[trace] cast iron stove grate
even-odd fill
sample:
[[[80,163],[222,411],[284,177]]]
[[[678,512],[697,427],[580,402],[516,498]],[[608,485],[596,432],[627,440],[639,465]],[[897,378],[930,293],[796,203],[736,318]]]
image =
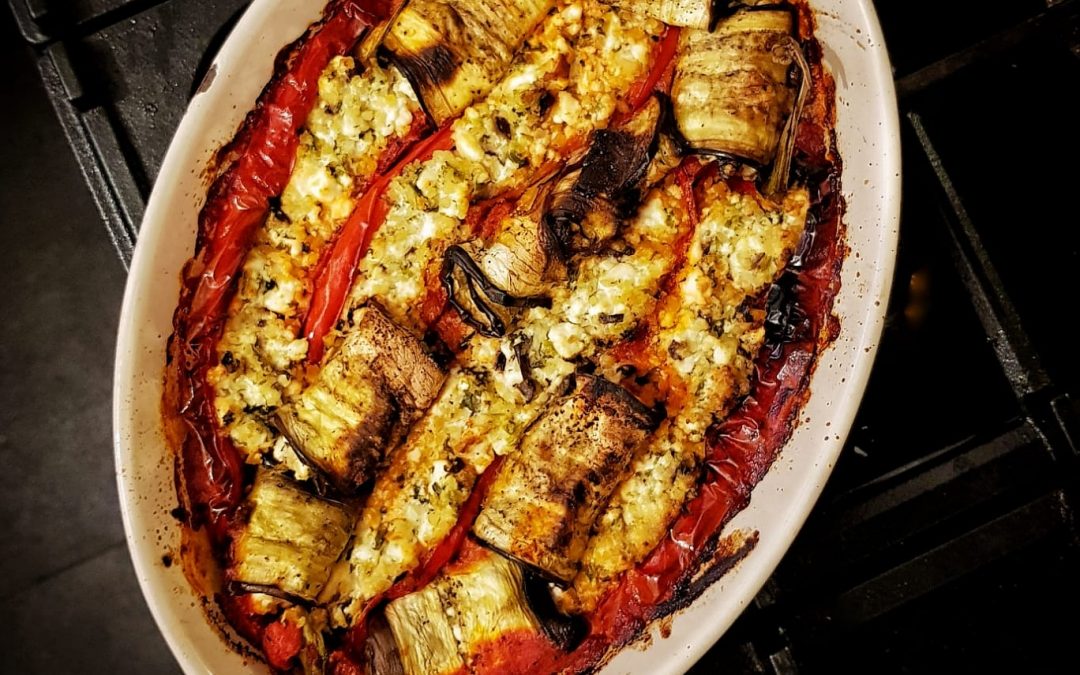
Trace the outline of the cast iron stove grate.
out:
[[[1077,306],[1075,273],[1080,267],[1080,224],[1070,203],[1080,147],[1080,110],[1067,94],[1080,88],[1080,1],[950,2],[948,7],[879,0],[878,8],[894,65],[903,121],[904,211],[894,290],[878,360],[852,433],[825,493],[790,552],[747,612],[698,665],[694,672],[948,672],[1023,667],[1026,672],[1065,671],[1075,624],[1056,620],[1080,607],[1080,539],[1075,518],[1080,439],[1080,367],[1067,326]],[[246,0],[9,0],[25,38],[36,46],[42,76],[122,261],[127,265],[149,191],[171,136],[210,59],[246,5]]]

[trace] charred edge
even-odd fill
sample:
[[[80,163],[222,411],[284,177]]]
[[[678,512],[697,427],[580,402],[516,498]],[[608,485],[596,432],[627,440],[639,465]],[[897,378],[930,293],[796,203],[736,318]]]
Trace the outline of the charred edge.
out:
[[[755,4],[734,0],[712,0],[711,4],[710,17],[708,28],[710,32],[714,31],[721,21],[728,18],[741,11],[751,12],[756,11],[774,11],[781,10],[790,12],[794,14],[794,8],[789,4],[780,2],[772,3]]]
[[[447,251],[440,274],[440,280],[447,293],[448,304],[458,312],[464,322],[486,337],[498,338],[505,335],[505,325],[500,317],[479,298],[468,272],[470,266],[482,275],[475,263],[459,246],[453,246]],[[466,306],[457,299],[457,282],[453,274],[458,267],[462,269],[470,297],[479,311],[483,313],[487,323],[478,320]]]
[[[514,386],[522,393],[526,403],[531,402],[537,393],[538,387],[532,375],[532,370],[530,360],[528,354],[528,350],[531,345],[531,340],[527,336],[513,341],[512,346],[522,378],[522,381]]]
[[[432,329],[427,329],[423,336],[423,343],[427,349],[428,353],[441,371],[446,372],[455,358],[455,354],[451,350],[442,340],[436,331]]]
[[[760,173],[762,173],[765,166],[753,160],[736,156],[726,152],[707,148],[692,148],[691,153],[715,159],[720,166],[746,166],[754,169]]]
[[[225,584],[225,592],[234,596],[239,596],[247,594],[263,594],[278,598],[299,606],[308,607],[313,606],[313,603],[305,599],[287,592],[283,591],[275,586],[249,583],[238,581],[230,581]]]
[[[799,305],[795,295],[795,287],[798,282],[796,273],[786,272],[769,288],[765,304],[765,336],[764,349],[774,356],[788,343],[808,337],[812,327],[810,319]]]
[[[454,245],[447,250],[440,276],[440,280],[448,293],[448,301],[459,313],[465,322],[487,337],[502,337],[505,333],[505,324],[487,301],[509,308],[551,307],[551,298],[546,296],[532,296],[518,297],[504,291],[491,282],[477,264],[461,246]],[[478,320],[456,297],[457,283],[454,277],[454,269],[459,269],[464,276],[471,301],[487,320],[486,324]]]
[[[351,510],[354,508],[349,499],[342,494],[324,496],[317,495],[321,500],[332,504],[347,510]],[[292,483],[297,488],[306,492],[304,482],[287,476],[278,476],[282,479]]]
[[[451,50],[444,44],[439,43],[428,47],[413,55],[403,55],[393,54],[390,58],[420,90],[431,86],[448,83],[453,79],[460,65]],[[451,5],[447,5],[448,9],[452,9]]]
[[[427,120],[435,121],[439,119],[433,112],[426,99],[425,94],[428,90],[425,86],[425,81],[414,68],[415,63],[410,63],[409,59],[399,56],[385,47],[380,45],[375,53],[375,60],[382,68],[395,67],[405,76],[415,94],[420,107]]]
[[[199,602],[203,612],[214,631],[235,652],[258,663],[265,663],[266,659],[261,648],[261,638],[264,620],[257,621],[258,627],[254,630],[249,630],[242,620],[236,618],[241,615],[242,610],[231,605],[229,601],[241,597],[219,592],[210,597],[200,597]],[[239,642],[235,636],[240,636]]]
[[[459,66],[453,54],[447,46],[442,44],[436,44],[426,49],[418,55],[417,59],[428,64],[428,70],[432,77],[432,82],[441,84],[448,82],[453,79]],[[451,10],[453,5],[447,5]]]
[[[672,598],[658,606],[649,620],[655,620],[672,614],[689,606],[716,581],[726,574],[745,558],[756,546],[759,537],[756,531],[749,537],[736,550],[718,557],[714,557],[719,539],[719,528],[716,536],[706,545],[698,559],[700,576],[676,588]]]
[[[552,205],[542,222],[554,241],[555,253],[564,260],[575,253],[594,251],[602,247],[603,242],[591,242],[587,233],[580,231],[580,227],[593,209],[607,208],[615,220],[631,217],[641,202],[637,187],[648,172],[651,160],[659,146],[660,131],[664,117],[663,100],[658,98],[656,104],[659,109],[651,120],[642,116],[655,114],[650,111],[640,113],[619,129],[601,129],[591,133],[588,151],[582,161],[579,172],[565,191],[557,191],[551,198]],[[586,245],[580,246],[574,242],[575,237],[584,237]],[[643,131],[639,128],[642,118],[650,125]]]
[[[533,562],[520,557],[512,552],[495,546],[484,539],[474,534],[473,539],[481,546],[520,565],[525,576],[531,575],[535,577],[538,583],[544,583],[553,584],[561,588],[569,586],[567,580],[558,577],[538,566]]]
[[[577,184],[578,190],[585,195],[590,196],[606,193],[610,194],[617,190],[624,184],[632,182],[635,174],[642,172],[642,167],[628,171],[625,162],[628,152],[633,149],[637,139],[631,133],[621,130],[601,129],[594,132],[592,145],[582,164],[582,172]]]
[[[531,566],[524,570],[523,581],[525,596],[529,606],[537,618],[546,637],[560,649],[569,652],[576,648],[585,637],[588,631],[588,622],[581,616],[567,616],[558,610],[548,587],[548,581],[542,576],[534,572]]]
[[[632,422],[640,428],[649,431],[655,430],[664,419],[664,410],[660,408],[649,408],[625,388],[602,377],[592,377],[583,390],[593,403],[606,396],[612,397],[619,403],[628,407],[633,416]]]
[[[310,471],[310,481],[316,495],[324,499],[334,500],[344,492],[337,483],[337,479],[309,458],[307,454],[296,444],[291,444],[297,457]]]
[[[282,431],[282,435],[286,437],[300,462],[306,466],[311,472],[310,478],[306,481],[279,472],[275,477],[289,482],[306,493],[311,492],[321,500],[332,503],[347,509],[351,508],[348,499],[357,495],[363,486],[343,482],[323,468],[308,456],[299,444],[295,443],[286,432]],[[309,481],[313,490],[305,489]],[[249,485],[251,480],[245,480],[245,485]]]
[[[746,6],[745,3],[731,0],[712,0],[710,10],[710,18],[708,28],[710,32],[714,31],[720,21],[731,16],[742,8]]]
[[[794,5],[784,2],[776,2],[774,3],[750,4],[742,3],[736,10],[741,9],[749,12],[764,11],[785,11],[795,17],[796,13],[796,9]]]
[[[658,147],[661,135],[666,136],[673,142],[680,157],[693,153],[694,149],[686,139],[678,127],[677,121],[674,111],[673,102],[669,94],[662,92],[654,92],[653,96],[657,99],[660,106],[660,118],[658,124],[658,131],[654,144]],[[650,149],[650,153],[655,153],[656,147]]]
[[[310,481],[316,495],[320,498],[338,503],[344,504],[341,498],[357,490],[350,490],[348,486],[308,456],[300,444],[287,431],[288,425],[280,424],[282,434],[289,442],[290,447],[294,450],[296,456],[311,472]]]
[[[577,378],[579,373],[575,371],[567,376],[563,381],[559,387],[558,395],[565,396],[570,395],[577,386]]]

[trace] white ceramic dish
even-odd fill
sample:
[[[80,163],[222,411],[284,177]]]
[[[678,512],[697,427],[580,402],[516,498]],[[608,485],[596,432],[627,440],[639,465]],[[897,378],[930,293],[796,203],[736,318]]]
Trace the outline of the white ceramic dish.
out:
[[[673,620],[669,638],[654,635],[648,648],[627,648],[610,662],[604,672],[682,673],[723,634],[771,574],[812,508],[836,460],[859,403],[879,339],[894,266],[900,206],[900,147],[894,87],[880,28],[870,0],[815,0],[819,38],[837,86],[837,130],[843,165],[842,185],[846,203],[847,244],[859,255],[849,255],[843,265],[842,288],[835,305],[841,328],[839,338],[822,354],[811,384],[811,395],[801,414],[802,422],[768,474],[754,490],[751,502],[726,528],[757,530],[761,537],[751,554]],[[265,672],[264,666],[231,650],[207,621],[179,566],[164,566],[162,556],[177,549],[181,532],[168,512],[176,506],[172,459],[162,436],[160,406],[165,345],[179,291],[179,271],[193,251],[197,213],[206,195],[201,171],[217,147],[230,138],[271,75],[274,55],[319,17],[325,0],[255,0],[218,54],[208,86],[193,99],[166,155],[145,215],[127,283],[119,330],[114,387],[114,437],[119,494],[126,534],[136,573],[154,618],[181,667],[188,673]]]

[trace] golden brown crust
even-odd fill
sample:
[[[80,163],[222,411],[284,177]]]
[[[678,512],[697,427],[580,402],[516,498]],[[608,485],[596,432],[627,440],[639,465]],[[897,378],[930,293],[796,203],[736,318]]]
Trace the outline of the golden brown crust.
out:
[[[285,436],[302,457],[326,474],[340,489],[351,491],[369,481],[382,463],[385,451],[403,438],[409,426],[432,405],[445,376],[417,338],[394,323],[376,306],[368,305],[353,314],[354,327],[328,360],[315,381],[293,401],[278,410],[276,418]]]
[[[493,483],[472,531],[492,546],[531,565],[555,579],[568,582],[574,577],[594,520],[624,475],[634,452],[655,424],[652,413],[621,387],[599,377],[578,374],[575,392],[551,404],[527,431],[515,453],[507,459]]]

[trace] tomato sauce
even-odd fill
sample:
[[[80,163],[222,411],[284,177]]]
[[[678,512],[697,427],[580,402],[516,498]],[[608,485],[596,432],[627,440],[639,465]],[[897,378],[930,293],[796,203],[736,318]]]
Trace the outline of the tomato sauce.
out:
[[[749,395],[709,436],[704,479],[663,540],[647,558],[623,576],[588,618],[589,630],[583,642],[570,653],[560,651],[539,632],[510,633],[483,647],[474,664],[478,672],[573,671],[594,669],[618,647],[634,639],[652,621],[689,602],[704,588],[688,584],[693,576],[725,561],[714,553],[722,526],[748,503],[752,488],[760,481],[793,430],[819,350],[835,337],[838,327],[831,312],[844,253],[838,162],[822,139],[831,139],[833,89],[820,64],[820,47],[810,38],[804,44],[818,86],[812,91],[797,137],[795,175],[810,187],[812,200],[805,250],[801,251],[780,283],[790,308],[791,324],[770,332],[757,363],[757,378]],[[185,427],[178,466],[193,528],[205,524],[220,548],[243,491],[243,461],[218,426],[206,373],[216,360],[214,346],[253,232],[266,216],[269,198],[280,194],[291,172],[299,131],[315,98],[318,77],[333,56],[347,52],[370,27],[393,10],[390,1],[334,0],[321,20],[279,57],[276,74],[234,141],[221,152],[235,161],[214,181],[200,215],[195,257],[186,266],[170,347],[169,386]],[[479,479],[450,534],[413,570],[367,608],[421,588],[443,570],[480,550],[467,536],[488,487],[502,460],[498,457]],[[272,667],[287,667],[301,648],[297,626],[257,615],[244,596],[220,595],[218,601],[230,623],[253,644],[262,644]],[[668,27],[654,51],[652,68],[627,99],[633,110],[654,90],[668,90],[680,31]],[[316,275],[349,280],[372,232],[372,218],[368,218],[348,246],[340,243],[349,233],[341,234],[332,248],[346,247],[335,267],[333,251]],[[392,145],[379,164],[381,175],[364,194],[375,194],[370,206],[385,215],[378,186],[403,165],[395,162],[427,128],[419,129]],[[365,623],[361,619],[329,659],[332,672],[362,672],[354,657],[361,655]],[[445,309],[445,296],[432,291],[421,309],[440,334],[463,334],[463,327]],[[676,174],[691,218],[697,213],[694,185],[700,177],[701,162],[687,159]],[[506,200],[496,208],[470,215],[469,223],[480,236],[492,236],[493,214],[507,210]],[[647,366],[647,333],[617,347]],[[446,145],[446,129],[417,146],[407,159]],[[312,339],[326,333],[309,319],[305,332]],[[338,293],[336,289],[324,313],[313,312],[321,326]],[[809,35],[808,15],[800,5],[802,35]],[[317,345],[311,362],[319,361]]]
[[[625,574],[588,617],[589,631],[582,643],[570,653],[560,651],[539,632],[512,633],[483,646],[474,666],[474,673],[528,672],[577,672],[596,668],[620,646],[632,641],[652,622],[688,604],[708,586],[689,582],[695,575],[724,571],[753,545],[754,538],[738,551],[716,551],[722,527],[749,502],[752,489],[763,477],[797,424],[797,412],[809,394],[808,384],[818,352],[836,337],[839,326],[831,311],[839,285],[839,272],[847,248],[843,245],[842,202],[839,192],[840,160],[831,154],[822,139],[834,140],[831,135],[833,90],[830,81],[821,69],[816,43],[811,42],[806,49],[815,59],[816,81],[827,83],[813,93],[818,105],[812,104],[799,129],[812,128],[812,133],[800,133],[796,145],[796,170],[810,188],[812,203],[805,236],[809,246],[801,250],[780,282],[790,306],[790,324],[767,331],[766,345],[757,361],[757,378],[750,393],[723,422],[709,432],[705,477],[696,496],[685,507],[671,527],[668,535],[645,560]],[[619,345],[620,356],[647,364],[647,334]],[[683,194],[688,206],[697,206],[684,185]],[[693,174],[677,177],[689,186],[693,181]]]

